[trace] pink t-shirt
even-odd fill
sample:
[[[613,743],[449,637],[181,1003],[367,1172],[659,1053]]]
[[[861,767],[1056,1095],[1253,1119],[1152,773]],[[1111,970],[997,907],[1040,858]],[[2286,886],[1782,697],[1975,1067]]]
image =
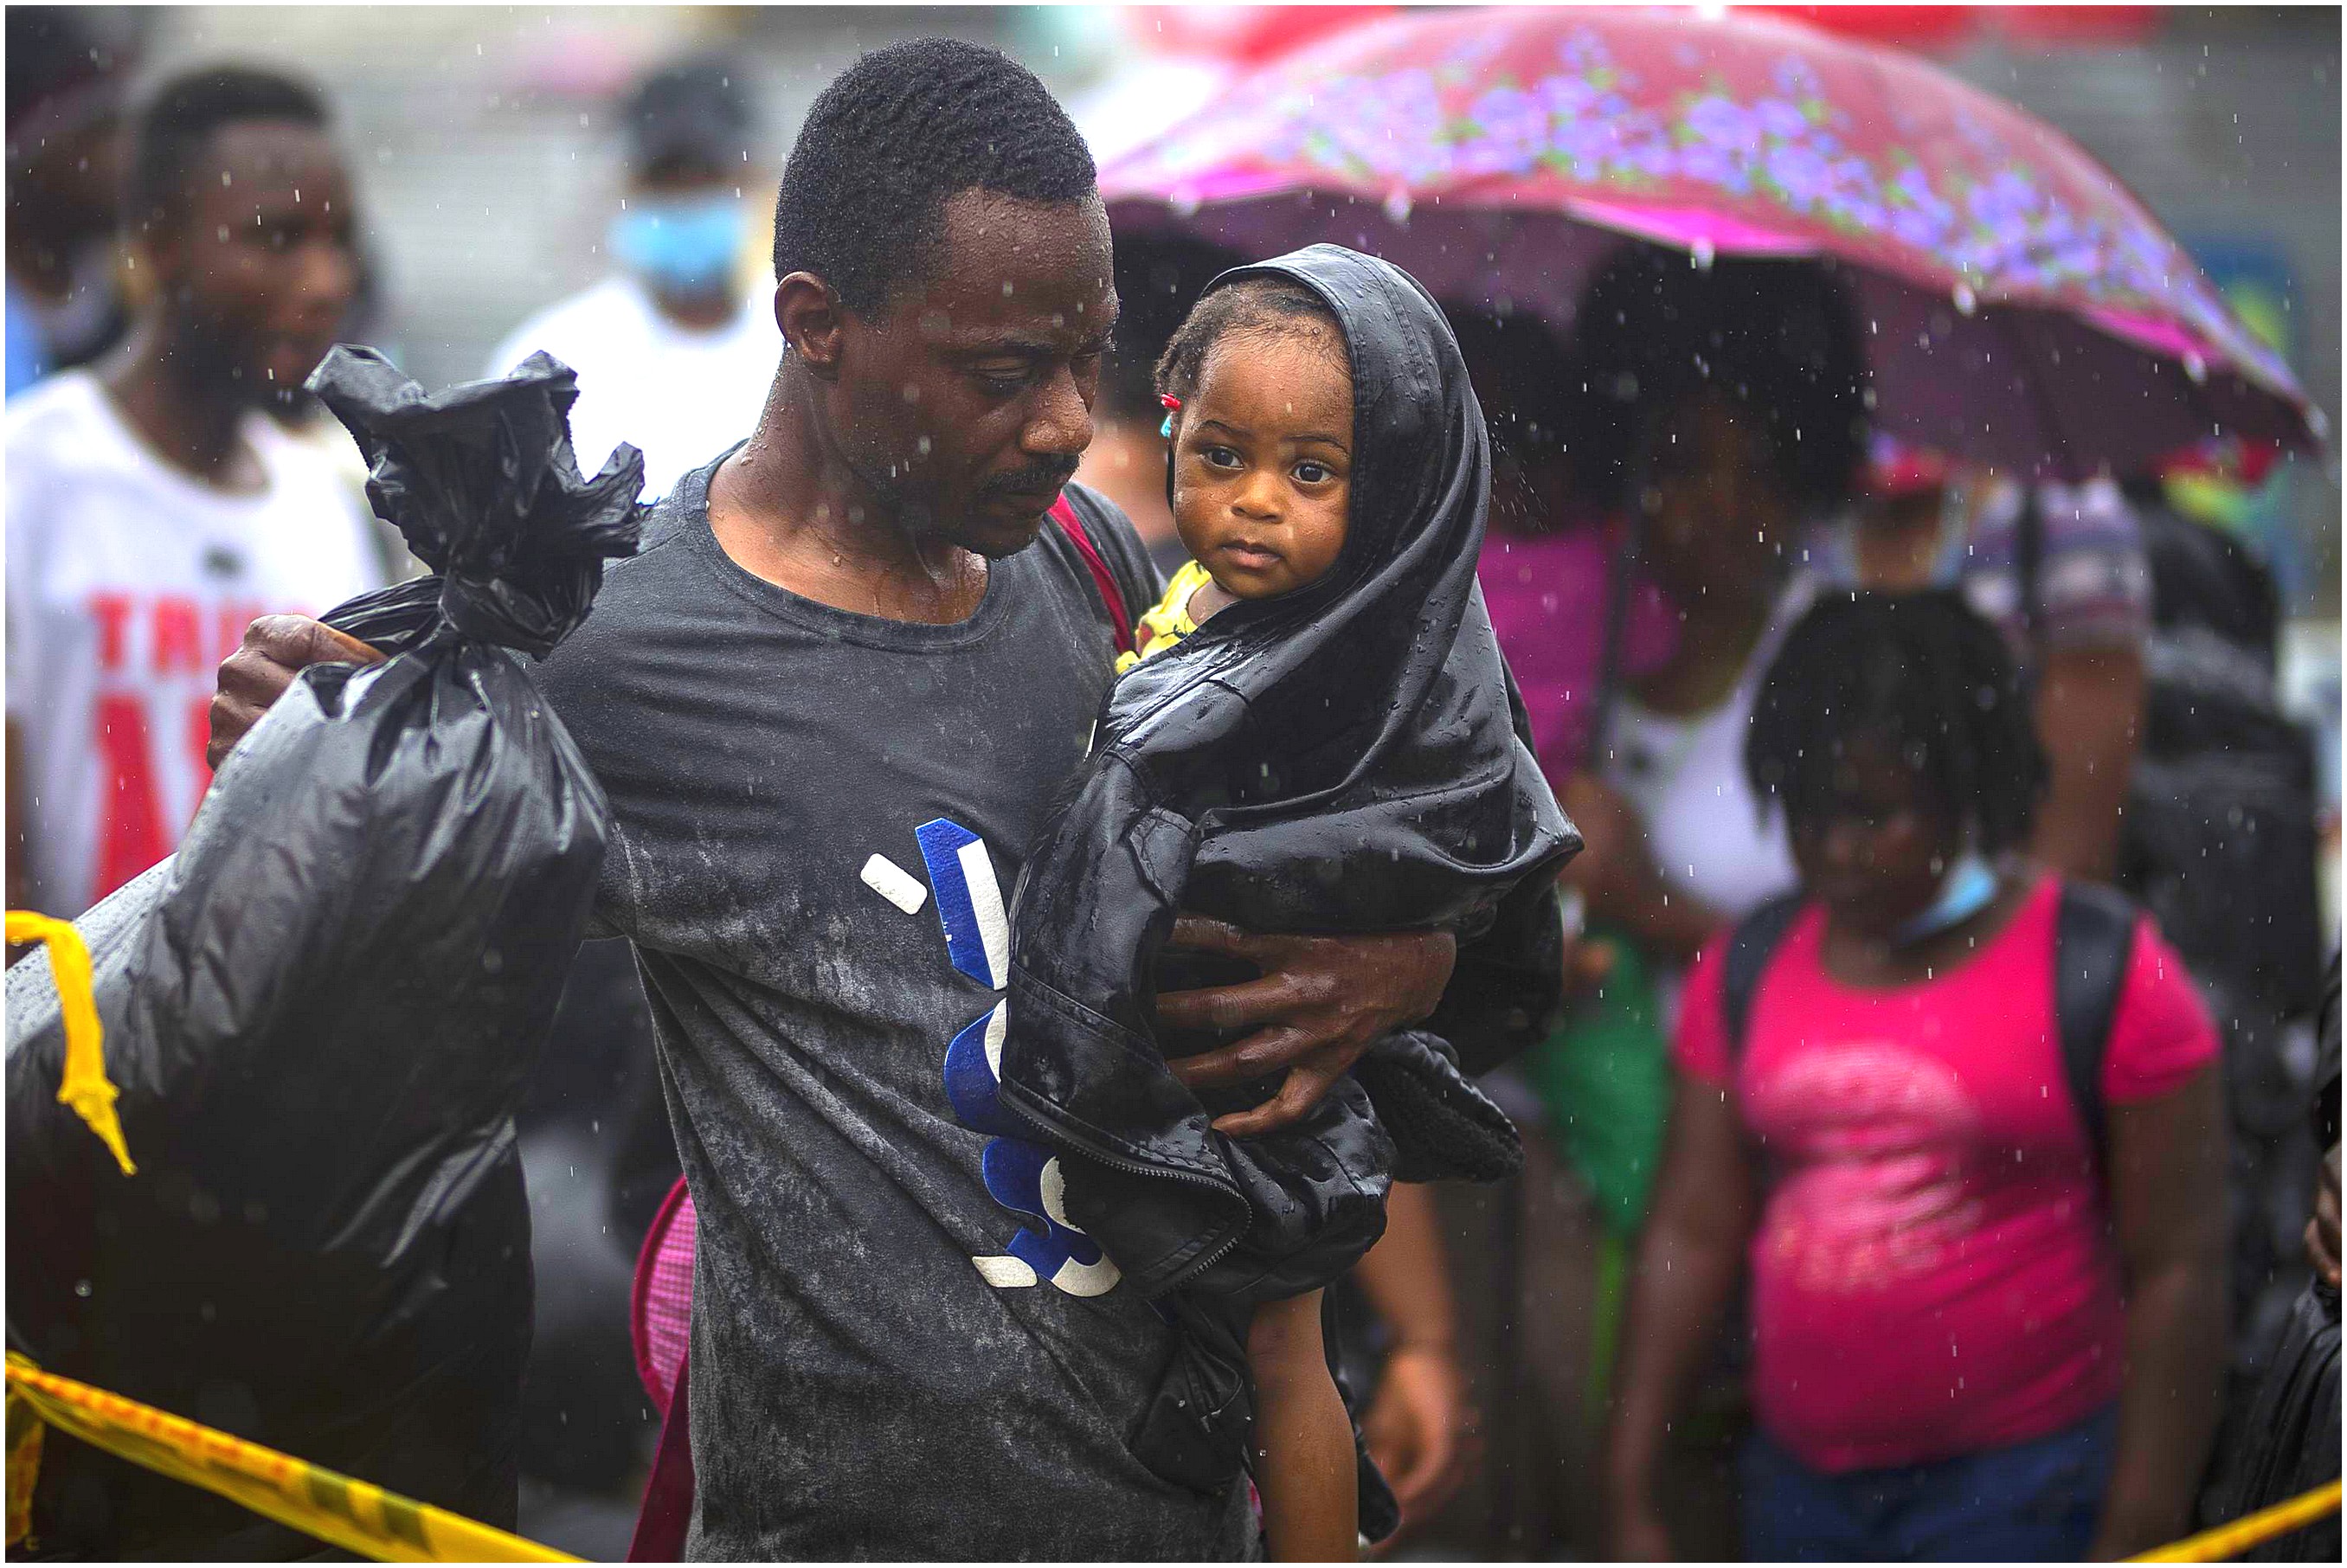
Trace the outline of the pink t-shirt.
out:
[[[1488,530],[1479,562],[1479,575],[1492,628],[1526,704],[1538,759],[1553,784],[1584,764],[1602,661],[1614,546],[1607,531],[1597,525],[1579,524],[1534,537]],[[1678,617],[1655,587],[1641,580],[1632,594],[1624,628],[1624,674],[1633,677],[1666,662],[1676,642]]]
[[[1828,1473],[1921,1462],[2032,1440],[2078,1421],[2117,1395],[2123,1372],[2120,1274],[2087,1144],[2066,1091],[2052,999],[2052,951],[2059,883],[2045,877],[2001,934],[1964,962],[1927,983],[1863,990],[1834,980],[1820,965],[1821,909],[1799,915],[1754,994],[1734,1093],[1772,1172],[1751,1253],[1755,1405],[1764,1430],[1807,1463]],[[2107,1103],[2140,1102],[2173,1091],[2217,1055],[2216,1030],[2179,960],[2147,917],[2138,926],[2103,1070]],[[1727,1086],[1721,948],[1715,943],[1691,969],[1675,1048],[1681,1071],[1696,1082]]]

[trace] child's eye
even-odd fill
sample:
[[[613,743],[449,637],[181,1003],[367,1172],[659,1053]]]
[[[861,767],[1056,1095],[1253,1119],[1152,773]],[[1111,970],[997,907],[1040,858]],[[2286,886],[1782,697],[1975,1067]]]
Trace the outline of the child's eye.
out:
[[[974,373],[979,384],[989,395],[997,396],[1009,396],[1021,389],[1028,378],[1024,369],[1015,371],[982,368]]]
[[[1222,446],[1209,446],[1201,449],[1200,456],[1209,466],[1220,468],[1235,468],[1243,465],[1241,456],[1235,449]]]
[[[1326,465],[1316,461],[1307,460],[1297,464],[1293,471],[1297,480],[1305,485],[1318,485],[1335,477],[1334,472]]]

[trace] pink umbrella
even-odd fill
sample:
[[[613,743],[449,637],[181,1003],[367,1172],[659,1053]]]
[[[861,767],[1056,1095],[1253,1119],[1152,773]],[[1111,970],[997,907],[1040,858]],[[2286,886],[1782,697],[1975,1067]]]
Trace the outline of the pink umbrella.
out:
[[[2127,470],[2215,435],[2318,449],[2326,427],[2282,361],[2249,333],[2185,252],[2114,177],[2056,130],[1905,54],[1831,37],[1799,23],[1758,15],[1699,16],[1686,10],[1561,8],[1426,13],[1372,22],[1273,61],[1101,178],[1119,234],[1180,231],[1259,256],[1327,239],[1393,259],[1445,300],[1522,308],[1566,328],[1584,282],[1623,235],[1675,246],[1703,266],[1717,255],[1831,258],[1849,265],[1870,346],[1878,425],[1908,440],[2002,468],[2081,477],[2104,467]]]

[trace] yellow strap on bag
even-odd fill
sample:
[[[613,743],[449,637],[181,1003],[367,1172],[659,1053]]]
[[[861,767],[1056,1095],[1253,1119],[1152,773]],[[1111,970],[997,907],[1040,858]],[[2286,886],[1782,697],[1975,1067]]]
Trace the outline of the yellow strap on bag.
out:
[[[125,1175],[136,1173],[114,1105],[118,1092],[105,1072],[100,1025],[94,998],[91,960],[82,937],[70,922],[25,911],[5,912],[5,939],[10,945],[38,942],[47,946],[52,976],[59,997],[66,1044],[57,1102],[77,1112],[115,1156]]]
[[[368,1558],[386,1562],[576,1562],[579,1560],[530,1541],[97,1389],[43,1371],[13,1351],[7,1355],[9,1544],[23,1539],[17,1496],[31,1492],[30,1464],[20,1467],[20,1404],[36,1461],[39,1423],[46,1422],[109,1453],[229,1499],[276,1522]]]
[[[2342,1482],[2334,1480],[2325,1485],[2218,1527],[2130,1559],[2134,1562],[2210,1563],[2232,1559],[2268,1541],[2305,1526],[2341,1509]]]

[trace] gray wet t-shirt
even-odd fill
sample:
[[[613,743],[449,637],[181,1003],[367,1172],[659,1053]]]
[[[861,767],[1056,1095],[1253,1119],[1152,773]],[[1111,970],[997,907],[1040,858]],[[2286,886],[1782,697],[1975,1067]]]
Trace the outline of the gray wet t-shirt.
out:
[[[636,943],[656,1020],[661,1080],[700,1219],[689,1399],[698,1498],[688,1552],[702,1559],[1231,1558],[1247,1554],[1254,1536],[1243,1488],[1209,1498],[1159,1481],[1125,1447],[1171,1348],[1171,1330],[1083,1237],[1055,1223],[1057,1167],[988,1118],[989,1045],[1008,971],[1003,909],[1051,794],[1080,763],[1113,663],[1109,619],[1082,559],[1053,524],[1029,551],[992,564],[981,607],[957,626],[898,623],[815,604],[761,580],[725,557],[707,522],[707,468],[683,480],[653,517],[641,555],[613,566],[590,619],[538,671],[541,685],[609,795],[614,825],[597,920]],[[1136,613],[1155,599],[1156,575],[1130,524],[1104,503],[1088,508],[1092,535]]]

